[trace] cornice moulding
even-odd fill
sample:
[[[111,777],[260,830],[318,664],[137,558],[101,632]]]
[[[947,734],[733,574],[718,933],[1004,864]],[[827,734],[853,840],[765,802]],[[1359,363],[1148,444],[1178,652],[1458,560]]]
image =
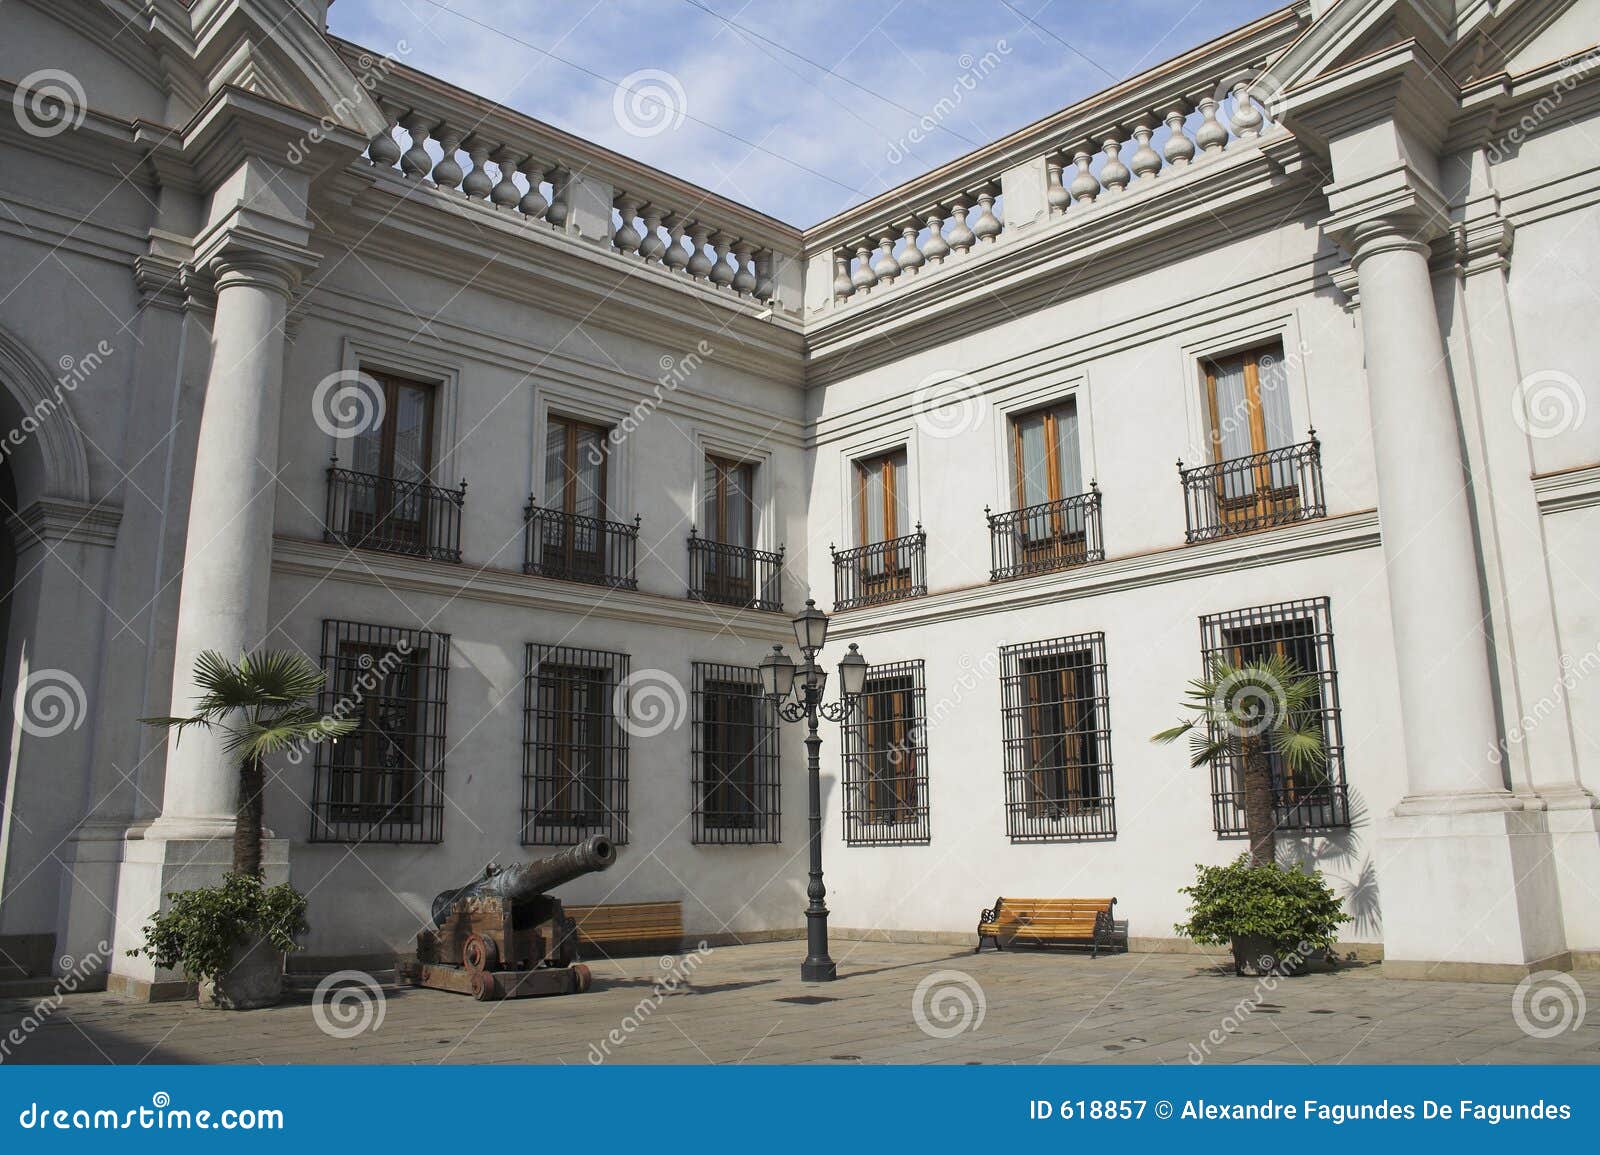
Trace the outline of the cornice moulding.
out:
[[[47,497],[39,499],[6,520],[18,554],[38,545],[54,542],[68,542],[106,547],[115,547],[121,515],[119,507],[55,497]]]
[[[1535,500],[1541,512],[1546,514],[1600,506],[1600,465],[1592,465],[1549,474],[1535,475],[1533,481]]]
[[[280,536],[274,538],[272,566],[276,573],[460,600],[508,605],[530,612],[562,613],[646,625],[653,625],[766,642],[792,640],[793,633],[788,614],[760,613],[640,591],[614,591],[498,569],[481,569],[470,564],[455,565],[363,551],[353,563],[350,551],[340,546]]]
[[[835,628],[861,633],[890,631],[1112,594],[1139,588],[1376,547],[1381,544],[1377,510],[1364,510],[1243,537],[1182,546],[1094,563],[1047,575],[933,593],[926,597],[868,609],[848,610],[836,615]]]

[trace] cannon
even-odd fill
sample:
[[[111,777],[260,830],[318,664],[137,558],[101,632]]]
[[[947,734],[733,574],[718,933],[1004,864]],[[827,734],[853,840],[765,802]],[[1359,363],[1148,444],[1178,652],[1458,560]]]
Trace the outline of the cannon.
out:
[[[577,930],[559,900],[546,892],[586,874],[608,869],[616,860],[616,846],[608,839],[596,836],[557,854],[504,867],[491,863],[479,877],[459,887],[439,893],[432,903],[432,925],[418,934],[415,960],[402,965],[402,973],[413,985],[470,994],[481,1001],[584,992],[591,984],[590,970],[579,961]]]

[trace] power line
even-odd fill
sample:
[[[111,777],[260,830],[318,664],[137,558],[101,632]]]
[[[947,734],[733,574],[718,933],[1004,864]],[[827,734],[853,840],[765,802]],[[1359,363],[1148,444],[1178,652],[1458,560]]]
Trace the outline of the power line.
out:
[[[871,194],[729,130],[691,114],[684,110],[647,92],[636,92],[626,88],[618,81],[460,11],[456,10],[437,0],[421,0],[427,4],[558,62],[630,95],[633,99],[644,99],[662,108],[670,115],[689,120],[741,144],[859,196],[866,197]]]
[[[920,120],[925,115],[845,76],[826,65],[792,49],[733,19],[722,15],[698,0],[684,0],[685,3],[714,17],[730,27],[755,39],[763,42],[906,114]],[[975,141],[941,123],[934,125],[972,147],[981,147],[981,142]]]
[[[1115,75],[1056,33],[1017,8],[1007,0],[998,0],[1002,5],[1029,24],[1054,39],[1080,58],[1100,71],[1115,83],[1123,79]]]

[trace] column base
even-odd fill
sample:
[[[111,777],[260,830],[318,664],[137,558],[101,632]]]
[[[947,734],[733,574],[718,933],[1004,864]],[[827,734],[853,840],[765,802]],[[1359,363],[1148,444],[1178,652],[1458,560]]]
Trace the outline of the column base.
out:
[[[1383,824],[1377,847],[1384,941],[1384,974],[1394,977],[1513,982],[1535,970],[1570,968],[1556,869],[1544,812],[1524,809],[1520,798],[1505,793],[1408,797]]]
[[[167,905],[167,894],[220,883],[232,866],[232,827],[229,823],[225,837],[172,837],[167,832],[175,829],[188,831],[194,824],[157,821],[141,831],[130,831],[126,838],[117,883],[116,913],[108,993],[140,1002],[187,997],[195,988],[180,971],[156,968],[148,957],[129,957],[126,951],[144,945],[143,928],[151,916]],[[263,877],[269,886],[288,881],[288,838],[263,838]]]
[[[1567,944],[1576,959],[1591,959],[1600,954],[1600,894],[1593,880],[1600,879],[1600,814],[1593,796],[1580,789],[1557,793],[1546,793],[1545,821],[1550,832],[1551,854],[1558,880],[1562,917]]]
[[[816,960],[808,959],[803,962],[801,970],[801,977],[803,982],[831,982],[837,978],[836,965],[831,959]]]

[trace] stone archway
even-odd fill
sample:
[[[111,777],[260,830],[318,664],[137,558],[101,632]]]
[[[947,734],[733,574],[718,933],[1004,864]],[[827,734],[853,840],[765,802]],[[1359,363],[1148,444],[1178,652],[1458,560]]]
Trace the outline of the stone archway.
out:
[[[17,499],[25,504],[46,496],[82,502],[90,501],[90,482],[86,441],[71,410],[70,397],[85,370],[83,364],[74,364],[65,375],[56,375],[18,338],[0,325],[0,383],[19,410],[0,432],[0,454],[16,464]]]

